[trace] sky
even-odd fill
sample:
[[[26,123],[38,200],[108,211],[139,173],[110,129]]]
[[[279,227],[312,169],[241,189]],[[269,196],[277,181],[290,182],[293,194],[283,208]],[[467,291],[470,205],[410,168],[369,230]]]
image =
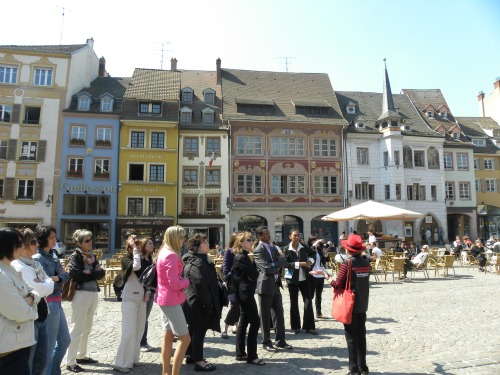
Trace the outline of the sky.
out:
[[[170,69],[170,58],[178,59],[178,69],[215,70],[216,58],[221,58],[223,68],[269,71],[328,73],[335,91],[383,92],[384,57],[386,61],[393,93],[399,93],[401,89],[441,89],[454,116],[479,116],[477,96],[482,89],[487,96],[493,89],[493,83],[500,74],[500,0],[231,0],[143,0],[136,2],[105,0],[19,0],[2,4],[3,17],[0,23],[0,45],[39,45],[84,44],[88,38],[94,38],[94,50],[98,57],[105,57],[107,70],[113,77],[131,77],[135,68]]]

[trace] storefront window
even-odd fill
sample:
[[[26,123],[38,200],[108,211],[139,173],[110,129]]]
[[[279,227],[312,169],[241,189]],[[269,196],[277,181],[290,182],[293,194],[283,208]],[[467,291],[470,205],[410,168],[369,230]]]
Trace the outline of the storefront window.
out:
[[[65,194],[63,200],[63,214],[68,215],[82,214],[86,214],[109,215],[110,208],[109,210],[110,201],[109,196],[105,195],[79,195]]]
[[[61,238],[65,244],[67,249],[70,250],[75,248],[75,244],[73,240],[73,233],[78,229],[85,229],[91,231],[93,235],[93,245],[94,249],[104,249],[108,250],[109,244],[109,240],[110,230],[109,232],[110,222],[93,222],[71,221],[66,220],[62,222],[63,234]]]

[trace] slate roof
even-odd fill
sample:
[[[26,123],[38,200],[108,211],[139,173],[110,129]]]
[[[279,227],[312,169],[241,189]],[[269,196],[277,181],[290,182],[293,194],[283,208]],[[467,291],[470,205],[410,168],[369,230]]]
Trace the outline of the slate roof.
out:
[[[168,101],[179,100],[181,73],[178,71],[136,68],[124,95],[124,98],[131,99],[149,100],[158,101]]]
[[[220,86],[217,86],[217,76],[215,71],[187,70],[181,70],[181,90],[190,87],[193,91],[192,104],[180,103],[180,108],[189,107],[193,112],[192,123],[188,125],[184,124],[180,124],[181,128],[199,128],[208,129],[212,126],[218,128],[222,123],[220,118],[222,101],[222,91]],[[214,124],[212,125],[202,124],[202,118],[201,111],[206,108],[214,109]],[[215,91],[214,105],[209,105],[204,103],[204,97],[203,92],[207,89],[211,89]]]
[[[488,117],[456,117],[457,120],[463,132],[470,141],[474,138],[486,138],[486,146],[474,146],[474,153],[481,154],[487,154],[500,155],[500,148],[496,146],[491,137],[486,134],[483,129],[491,130],[494,129],[500,129],[500,125],[495,122],[492,118]]]
[[[6,49],[16,51],[20,51],[36,53],[42,53],[63,54],[70,55],[74,52],[84,48],[88,46],[87,44],[79,44],[75,45],[0,45],[0,49]]]
[[[321,73],[299,73],[221,69],[223,97],[223,120],[236,120],[293,122],[327,124],[337,123],[335,124],[347,125],[341,114],[341,110],[327,74]],[[254,115],[238,113],[237,102],[245,102],[265,101],[264,105],[274,103],[272,115]],[[309,107],[315,103],[321,103],[321,108],[327,105],[331,108],[328,116],[297,115],[294,103],[304,104],[306,101]]]
[[[350,124],[347,130],[349,132],[371,133],[382,134],[375,125],[382,112],[383,98],[383,93],[341,91],[336,93],[343,115]],[[394,108],[401,117],[402,121],[401,125],[411,125],[411,131],[400,131],[404,135],[408,135],[432,137],[443,137],[443,135],[438,133],[430,128],[415,109],[406,95],[398,94],[392,95],[394,104]],[[347,113],[346,106],[355,104],[355,114]],[[355,123],[359,121],[365,123],[365,128],[361,130],[355,127]]]

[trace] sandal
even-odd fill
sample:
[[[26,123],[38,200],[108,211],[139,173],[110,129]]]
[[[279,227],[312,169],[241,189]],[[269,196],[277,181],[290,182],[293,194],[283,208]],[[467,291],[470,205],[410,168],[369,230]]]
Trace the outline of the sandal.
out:
[[[236,360],[239,361],[247,361],[248,358],[246,354],[241,356],[236,356]]]
[[[194,371],[198,371],[207,372],[214,371],[216,368],[217,367],[212,364],[208,363],[204,366],[202,366],[198,364],[195,364]]]
[[[257,358],[254,360],[246,363],[255,365],[260,366],[265,366],[266,364],[266,363],[263,359],[259,358]]]

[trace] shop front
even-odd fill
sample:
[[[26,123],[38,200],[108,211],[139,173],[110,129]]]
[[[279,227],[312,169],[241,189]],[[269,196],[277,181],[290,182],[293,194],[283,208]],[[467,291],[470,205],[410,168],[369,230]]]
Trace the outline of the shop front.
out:
[[[500,208],[492,205],[478,205],[477,209],[479,238],[486,240],[493,236],[497,239],[500,235]]]
[[[165,230],[169,227],[173,225],[173,218],[118,218],[116,221],[116,246],[117,250],[125,248],[126,240],[130,235],[135,235],[140,238],[145,237],[151,237],[154,241],[155,249],[159,249],[162,243]]]
[[[61,222],[61,232],[57,234],[65,245],[67,250],[71,250],[75,248],[75,243],[73,239],[73,235],[76,230],[81,229],[89,230],[93,236],[93,245],[94,249],[100,249],[105,253],[109,252],[112,245],[110,242],[111,230],[112,224],[110,220],[102,220],[104,219],[94,220],[68,219],[63,219]]]

